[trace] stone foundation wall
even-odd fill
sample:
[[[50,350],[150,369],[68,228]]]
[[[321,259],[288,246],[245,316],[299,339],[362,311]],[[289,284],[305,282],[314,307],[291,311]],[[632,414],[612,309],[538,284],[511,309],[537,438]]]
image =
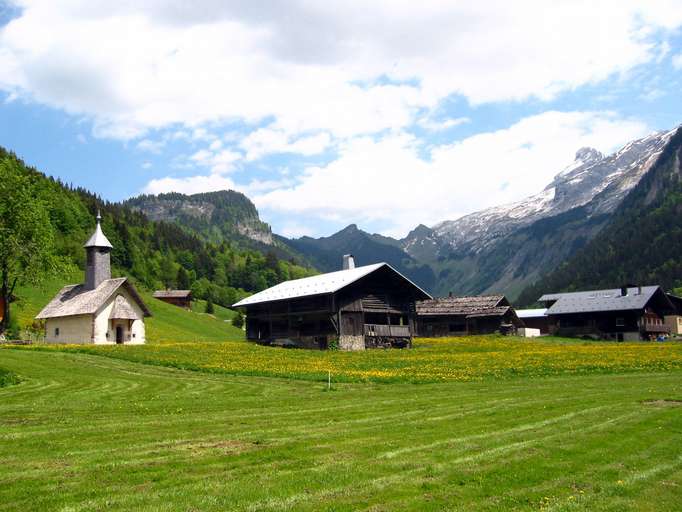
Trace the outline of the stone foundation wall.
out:
[[[343,335],[339,337],[339,349],[346,351],[354,351],[365,350],[365,341],[363,335]]]

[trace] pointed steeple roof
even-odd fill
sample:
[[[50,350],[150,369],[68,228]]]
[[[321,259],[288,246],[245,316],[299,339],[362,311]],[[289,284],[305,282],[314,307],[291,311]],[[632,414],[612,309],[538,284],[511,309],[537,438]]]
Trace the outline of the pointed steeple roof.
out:
[[[97,225],[95,231],[84,245],[85,248],[92,247],[113,248],[112,244],[111,244],[102,231],[101,226],[101,216],[99,210],[97,216]]]

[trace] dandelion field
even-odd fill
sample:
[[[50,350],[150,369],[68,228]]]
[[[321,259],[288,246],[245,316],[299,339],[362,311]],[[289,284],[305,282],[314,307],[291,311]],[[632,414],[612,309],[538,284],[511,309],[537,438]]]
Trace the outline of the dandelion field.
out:
[[[318,351],[287,349],[261,346],[242,340],[229,340],[222,342],[171,342],[151,343],[142,347],[108,346],[46,347],[42,348],[92,353],[142,363],[218,373],[279,377],[326,381],[330,373],[333,380],[340,382],[407,382],[418,383],[480,380],[490,378],[534,377],[565,374],[612,373],[636,371],[664,371],[682,368],[682,342],[659,342],[624,343],[610,342],[585,342],[555,338],[530,339],[496,336],[471,336],[458,338],[416,339],[413,348],[408,350],[370,350],[361,352]]]

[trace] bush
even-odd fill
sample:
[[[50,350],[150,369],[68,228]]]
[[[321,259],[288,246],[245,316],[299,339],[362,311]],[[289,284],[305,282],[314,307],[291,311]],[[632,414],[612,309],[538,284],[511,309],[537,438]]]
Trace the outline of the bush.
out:
[[[15,315],[10,315],[9,319],[9,323],[4,334],[8,340],[16,340],[20,339],[21,335],[21,331],[18,320]]]
[[[205,313],[210,314],[214,314],[214,306],[213,302],[211,298],[209,298],[206,302]]]
[[[232,325],[237,328],[243,328],[244,324],[244,316],[242,312],[238,310],[232,320]]]

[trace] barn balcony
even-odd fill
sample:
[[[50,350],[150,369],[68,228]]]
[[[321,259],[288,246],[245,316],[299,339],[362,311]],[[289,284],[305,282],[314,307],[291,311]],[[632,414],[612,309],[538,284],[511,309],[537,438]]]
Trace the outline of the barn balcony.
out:
[[[373,324],[364,324],[364,332],[365,336],[386,337],[405,337],[407,338],[411,337],[410,327],[406,325],[395,325]]]

